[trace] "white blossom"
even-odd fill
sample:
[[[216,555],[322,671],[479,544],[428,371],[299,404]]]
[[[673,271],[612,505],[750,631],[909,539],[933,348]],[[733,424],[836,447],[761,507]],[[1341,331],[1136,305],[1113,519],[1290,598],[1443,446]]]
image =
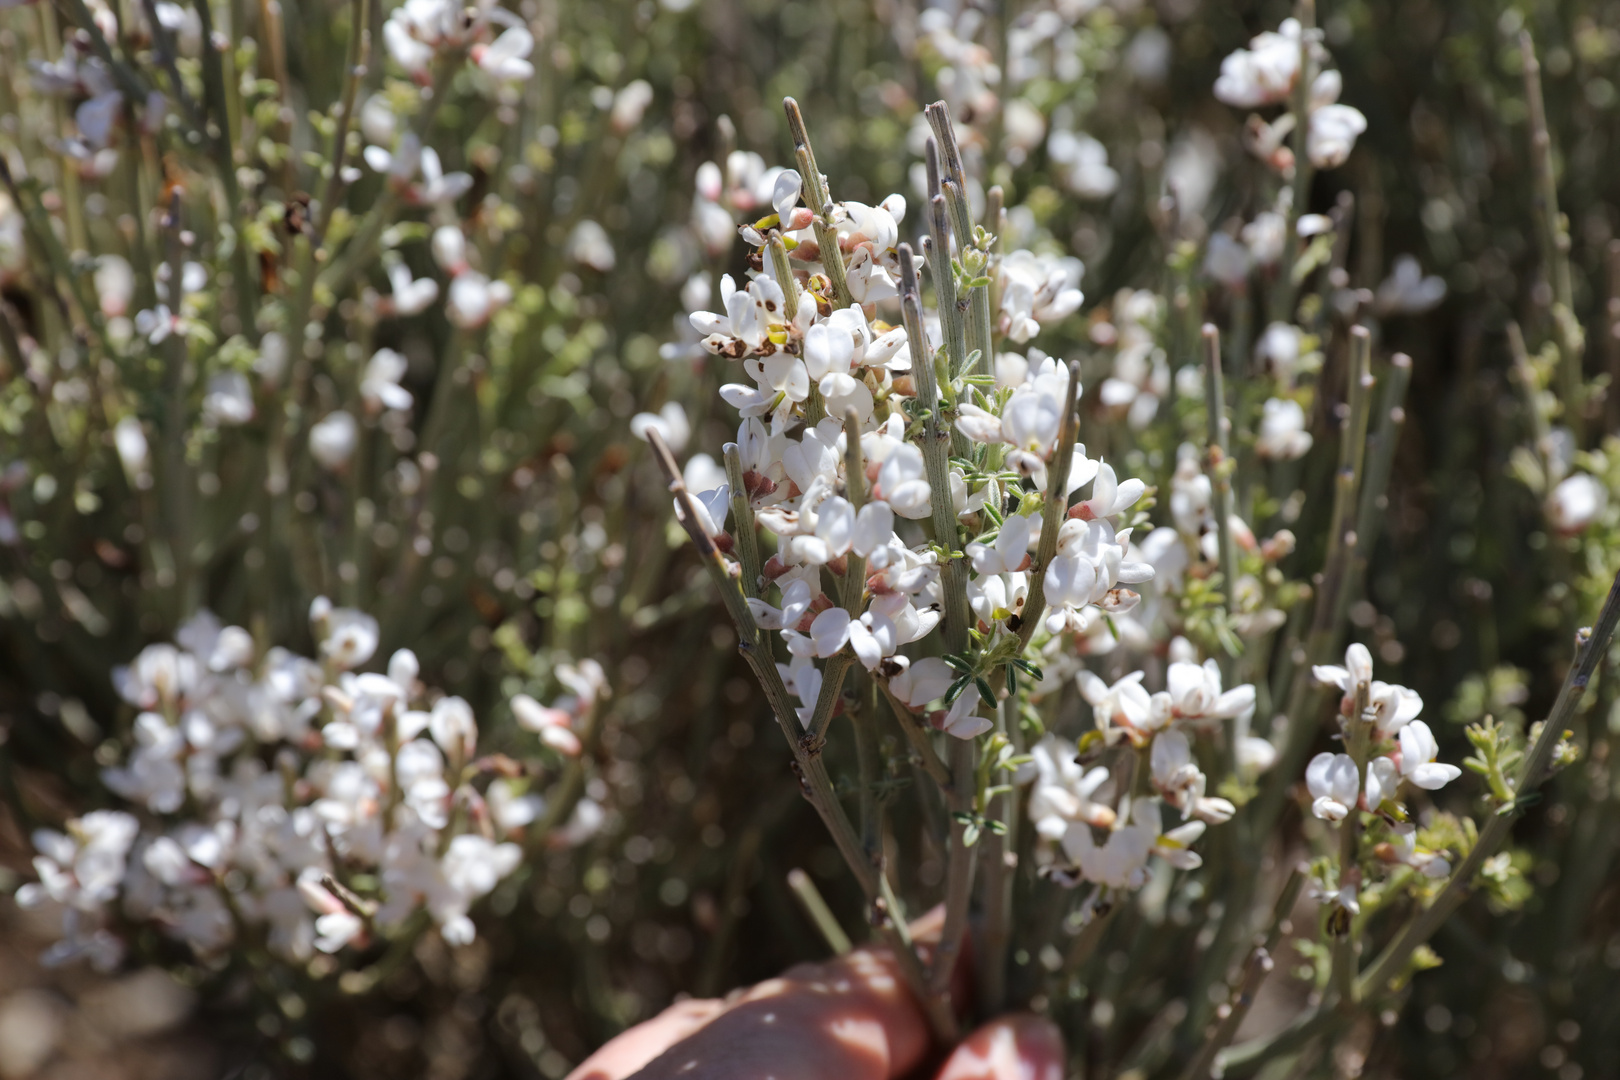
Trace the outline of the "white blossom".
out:
[[[1313,798],[1312,811],[1315,816],[1324,820],[1339,821],[1346,817],[1356,805],[1360,791],[1360,780],[1354,760],[1348,754],[1323,752],[1315,756],[1307,765],[1306,776],[1308,789]]]

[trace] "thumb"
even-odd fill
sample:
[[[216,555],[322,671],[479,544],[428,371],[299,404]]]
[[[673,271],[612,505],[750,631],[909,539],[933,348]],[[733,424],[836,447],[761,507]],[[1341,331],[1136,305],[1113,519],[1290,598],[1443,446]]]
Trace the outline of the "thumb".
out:
[[[1054,1024],[1043,1018],[1025,1014],[999,1018],[977,1029],[953,1051],[937,1075],[937,1080],[1063,1080],[1065,1065],[1065,1051],[1062,1035]]]

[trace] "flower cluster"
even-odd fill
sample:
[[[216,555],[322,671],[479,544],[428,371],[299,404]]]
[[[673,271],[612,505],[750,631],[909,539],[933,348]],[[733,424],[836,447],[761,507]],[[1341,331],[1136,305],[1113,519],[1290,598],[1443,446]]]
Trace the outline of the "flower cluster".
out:
[[[1312,165],[1322,170],[1337,167],[1346,161],[1358,136],[1366,130],[1366,119],[1358,109],[1337,103],[1342,89],[1342,77],[1336,69],[1319,70],[1324,62],[1331,59],[1321,41],[1321,30],[1305,30],[1296,19],[1285,19],[1276,32],[1265,32],[1252,39],[1249,48],[1236,50],[1224,59],[1214,90],[1217,99],[1238,108],[1259,109],[1292,102],[1301,79],[1310,79],[1305,118],[1289,112],[1272,124],[1251,114],[1247,131],[1248,146],[1263,160],[1281,172],[1292,172],[1293,153],[1281,144],[1288,134],[1300,123],[1306,124],[1306,150]]]
[[[123,954],[119,925],[150,922],[204,956],[228,948],[248,927],[260,927],[273,954],[298,962],[396,933],[423,910],[450,943],[465,943],[475,936],[468,909],[521,863],[526,831],[547,812],[533,768],[501,755],[479,757],[477,723],[469,703],[423,686],[413,652],[397,650],[380,673],[359,670],[376,656],[380,632],[375,618],[320,600],[310,609],[319,658],[306,658],[279,647],[262,649],[248,632],[202,611],[181,628],[175,645],[153,644],[113,676],[121,697],[137,710],[128,758],[103,772],[105,785],[135,808],[94,812],[35,836],[37,882],[18,893],[25,906],[54,900],[64,911],[64,937],[47,956],[56,962],[83,955],[109,967]],[[557,673],[572,693],[549,708],[521,694],[510,705],[520,726],[538,732],[549,754],[579,755],[579,736],[605,686],[601,668],[590,662]],[[580,803],[559,839],[583,840],[600,811]]]
[[[1355,812],[1389,813],[1393,821],[1406,822],[1405,812],[1399,809],[1398,798],[1402,784],[1434,792],[1462,775],[1459,767],[1436,761],[1439,743],[1426,723],[1418,718],[1424,705],[1420,696],[1406,687],[1374,680],[1371,654],[1359,642],[1348,647],[1344,665],[1318,665],[1312,670],[1317,682],[1341,690],[1340,720],[1347,743],[1358,754],[1325,752],[1316,755],[1307,765],[1306,780],[1316,818],[1339,823]],[[1404,859],[1431,876],[1444,877],[1451,869],[1444,857],[1411,846]],[[1414,829],[1403,823],[1396,832],[1410,841]]]

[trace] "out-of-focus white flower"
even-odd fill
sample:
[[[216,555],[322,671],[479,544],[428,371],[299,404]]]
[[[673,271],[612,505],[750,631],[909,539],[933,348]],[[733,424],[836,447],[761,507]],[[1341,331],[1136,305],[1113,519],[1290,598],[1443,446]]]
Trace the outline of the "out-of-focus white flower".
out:
[[[1241,236],[1255,263],[1264,266],[1272,266],[1282,258],[1288,238],[1286,220],[1283,215],[1274,211],[1264,211],[1241,230]]]
[[[349,412],[339,410],[329,414],[311,427],[309,438],[310,453],[322,467],[335,471],[346,467],[355,452],[359,434],[357,421]]]
[[[464,699],[456,696],[446,696],[435,702],[430,715],[428,730],[433,740],[449,755],[462,761],[470,759],[476,748],[477,729],[474,715],[470,706]]]
[[[573,716],[565,710],[544,706],[528,694],[518,694],[511,699],[510,706],[519,725],[540,735],[542,742],[567,756],[576,757],[580,754],[582,747],[579,739],[572,729]]]
[[[124,416],[113,427],[114,444],[129,483],[138,490],[146,490],[152,486],[149,449],[140,420],[133,416]]]
[[[413,402],[412,395],[399,384],[408,367],[407,359],[395,350],[383,348],[376,351],[367,364],[360,386],[360,391],[368,411],[374,415],[385,409],[402,410],[409,409]]]
[[[1269,398],[1264,404],[1262,417],[1256,443],[1256,451],[1261,457],[1273,460],[1294,460],[1303,456],[1311,448],[1313,437],[1306,429],[1306,414],[1299,403],[1290,399]]]
[[[1111,776],[1106,767],[1086,769],[1076,762],[1074,745],[1049,733],[1030,750],[1035,773],[1034,783],[1030,791],[1028,813],[1038,835],[1049,841],[1061,842],[1071,828],[1109,828],[1116,822],[1115,810],[1095,798]]]
[[[1286,102],[1300,73],[1302,29],[1297,20],[1287,18],[1276,32],[1264,32],[1252,39],[1248,49],[1238,49],[1223,59],[1220,74],[1214,86],[1215,96],[1224,103],[1241,108],[1257,108]]]
[[[1589,474],[1577,473],[1559,482],[1548,497],[1545,510],[1554,527],[1563,535],[1573,535],[1587,529],[1607,508],[1608,493],[1602,483]]]
[[[1353,149],[1357,136],[1367,131],[1366,117],[1358,110],[1350,106],[1339,104],[1328,104],[1316,108],[1310,115],[1307,143],[1307,151],[1313,165],[1320,169],[1331,169],[1343,164]]]
[[[1256,346],[1256,357],[1266,363],[1274,375],[1285,383],[1292,384],[1294,375],[1298,368],[1302,351],[1302,332],[1290,323],[1274,322],[1263,331]]]
[[[401,260],[389,264],[388,273],[392,293],[394,314],[401,316],[411,316],[426,310],[439,296],[439,283],[430,277],[413,278],[409,269]],[[456,229],[458,237],[460,231]]]
[[[1378,310],[1387,315],[1405,315],[1422,314],[1438,306],[1446,295],[1447,287],[1444,279],[1436,275],[1424,275],[1417,259],[1410,255],[1400,255],[1394,261],[1391,274],[1379,285],[1376,296]]]
[[[514,26],[504,30],[492,43],[474,45],[469,54],[475,65],[497,80],[526,80],[534,74],[534,66],[526,59],[534,48],[534,38],[525,27]]]
[[[1123,736],[1138,745],[1145,745],[1150,734],[1151,696],[1141,684],[1144,674],[1139,671],[1128,674],[1110,686],[1090,670],[1082,670],[1076,677],[1077,685],[1083,697],[1092,707],[1097,729],[1103,732],[1109,744],[1117,743]]]
[[[97,257],[93,283],[100,309],[105,316],[113,318],[125,315],[134,293],[135,281],[133,270],[127,260],[117,255],[108,254]],[[5,243],[0,238],[0,265],[4,265]],[[4,227],[4,204],[0,202],[0,232]]]
[[[1119,175],[1108,163],[1107,148],[1091,135],[1055,129],[1047,141],[1048,157],[1060,167],[1058,174],[1063,183],[1075,194],[1085,199],[1102,199],[1111,195],[1118,189]]]
[[[571,233],[566,246],[569,256],[582,265],[602,273],[610,272],[616,264],[616,255],[611,241],[605,229],[593,220],[586,219],[578,222]]]
[[[1039,332],[1041,326],[1061,320],[1078,309],[1083,301],[1083,295],[1078,286],[1085,270],[1079,259],[1067,256],[1039,256],[1026,250],[1018,250],[1005,257],[1000,268],[1002,302],[1000,316],[1003,332],[1014,342],[1026,342]]]
[[[317,598],[311,609],[311,619],[321,637],[321,652],[339,666],[347,669],[362,665],[374,655],[379,642],[379,625],[374,617],[355,609],[329,607],[324,598]]]
[[[475,329],[488,321],[496,311],[510,303],[513,294],[510,285],[501,280],[491,280],[477,271],[467,270],[453,278],[450,287],[446,312],[452,323],[464,329]]]
[[[647,412],[637,414],[632,418],[630,428],[633,435],[647,441],[649,430],[657,430],[672,452],[680,453],[690,440],[691,428],[684,407],[678,402],[672,401],[665,404],[657,413]]]
[[[650,83],[643,79],[636,79],[624,86],[615,94],[609,116],[610,124],[615,133],[622,135],[638,126],[647,108],[653,102],[654,92]]]
[[[255,409],[251,385],[245,375],[237,371],[227,371],[216,374],[210,378],[203,401],[203,411],[205,419],[214,426],[238,426],[251,420],[255,414]]]

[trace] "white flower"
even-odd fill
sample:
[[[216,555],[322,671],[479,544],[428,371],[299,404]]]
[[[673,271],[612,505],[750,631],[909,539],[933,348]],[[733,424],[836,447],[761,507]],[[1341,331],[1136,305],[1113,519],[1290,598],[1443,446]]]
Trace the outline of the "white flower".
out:
[[[973,739],[990,730],[995,725],[987,718],[977,715],[977,711],[982,701],[980,693],[975,684],[970,681],[945,714],[934,718],[935,726],[951,736],[965,740]]]
[[[630,131],[640,124],[647,108],[654,100],[654,89],[646,79],[636,79],[625,85],[615,94],[609,114],[610,125],[615,132],[622,135]]]
[[[435,702],[430,717],[428,730],[434,742],[455,759],[463,761],[471,758],[476,749],[477,730],[476,723],[471,707],[464,699],[456,696],[446,696]]]
[[[1110,778],[1109,769],[1101,766],[1086,770],[1076,762],[1074,745],[1048,732],[1030,751],[1036,776],[1028,800],[1028,815],[1035,825],[1037,834],[1049,841],[1061,841],[1074,824],[1099,828],[1109,828],[1115,823],[1116,815],[1113,809],[1093,799]]]
[[[203,401],[203,412],[207,421],[214,426],[238,426],[251,420],[255,413],[252,389],[245,375],[236,371],[225,371],[211,377]]]
[[[1118,481],[1112,467],[1105,462],[1099,462],[1096,466],[1091,497],[1071,507],[1069,512],[1072,517],[1085,521],[1110,518],[1129,509],[1141,500],[1146,491],[1146,483],[1139,478],[1129,478],[1122,482]]]
[[[1040,517],[1039,513],[1031,515],[1010,514],[1003,522],[993,546],[979,543],[967,544],[966,552],[976,572],[982,575],[995,575],[1020,571],[1027,568],[1030,559],[1029,550],[1032,542],[1039,535]]]
[[[1313,437],[1306,429],[1306,414],[1299,403],[1290,399],[1269,398],[1263,405],[1263,412],[1255,449],[1261,457],[1274,460],[1294,460],[1303,456],[1312,446]]]
[[[568,239],[567,250],[570,257],[580,264],[598,272],[606,273],[612,270],[616,264],[616,254],[610,238],[604,228],[594,220],[584,219],[575,226]]]
[[[927,518],[931,512],[931,487],[925,477],[923,456],[919,448],[908,442],[894,448],[883,461],[872,496],[887,502],[895,514],[908,519]]]
[[[1139,671],[1128,674],[1110,686],[1092,672],[1083,669],[1076,677],[1078,689],[1092,708],[1098,730],[1103,732],[1109,744],[1115,744],[1123,735],[1139,745],[1145,744],[1151,713],[1151,697],[1141,685],[1144,674]]]
[[[492,43],[475,45],[470,51],[471,58],[480,68],[497,80],[526,80],[534,74],[534,66],[526,59],[534,48],[534,38],[526,28],[514,26],[504,30]]]
[[[1057,171],[1065,186],[1082,199],[1101,199],[1112,195],[1118,187],[1120,174],[1108,164],[1108,151],[1102,143],[1088,134],[1058,129],[1053,131],[1047,141],[1047,153],[1050,160],[1061,167]],[[1024,104],[1021,98],[1008,103],[1008,117],[1012,116],[1012,105]]]
[[[1312,812],[1318,818],[1331,821],[1339,821],[1345,818],[1356,804],[1360,790],[1360,781],[1354,760],[1348,754],[1323,752],[1315,756],[1307,766],[1306,775],[1308,789],[1313,798]]]
[[[363,921],[356,915],[346,910],[339,910],[320,915],[315,920],[316,939],[315,948],[329,954],[338,952],[360,936],[364,926]]]
[[[1084,271],[1083,263],[1072,257],[1039,256],[1026,250],[1019,250],[1005,256],[1000,267],[1002,297],[1000,321],[1004,333],[1014,342],[1025,343],[1040,331],[1042,325],[1059,321],[1079,309],[1084,297],[1078,286]]]
[[[1298,77],[1301,54],[1301,27],[1297,20],[1287,18],[1276,32],[1264,32],[1252,39],[1248,49],[1236,50],[1223,59],[1220,74],[1214,86],[1215,96],[1224,103],[1241,108],[1257,108],[1286,102]]]
[[[128,261],[117,255],[107,254],[98,257],[92,279],[100,310],[109,318],[125,315],[132,299],[135,287],[134,271]],[[0,231],[4,230],[4,223],[9,217],[0,211]],[[4,238],[0,236],[0,257],[4,254],[5,246]]]
[[[446,313],[452,323],[463,329],[472,329],[481,326],[498,310],[512,300],[512,289],[506,282],[499,280],[492,281],[482,274],[468,269],[454,277],[450,286]]]
[[[1287,223],[1283,215],[1274,211],[1264,211],[1241,230],[1241,236],[1254,261],[1261,266],[1272,266],[1282,258],[1287,242]]]
[[[1357,686],[1372,681],[1373,664],[1371,655],[1366,646],[1359,643],[1353,643],[1347,647],[1344,666],[1328,665],[1313,665],[1313,675],[1318,683],[1338,687],[1347,698],[1354,694]]]
[[[1197,723],[1201,721],[1231,719],[1255,707],[1255,688],[1246,684],[1223,692],[1220,669],[1215,660],[1209,659],[1201,665],[1189,662],[1176,662],[1169,665],[1164,703],[1170,718]]]
[[[386,409],[403,411],[410,408],[413,403],[413,396],[399,384],[408,367],[407,359],[395,350],[383,348],[376,351],[368,362],[360,386],[360,393],[369,411],[374,414]]]
[[[346,467],[355,452],[359,435],[357,422],[351,414],[341,410],[329,414],[311,427],[309,438],[310,453],[323,468],[336,471]]]
[[[1563,535],[1572,535],[1587,529],[1607,508],[1608,492],[1600,482],[1589,474],[1577,473],[1562,480],[1553,490],[1546,501],[1546,511],[1553,526]]]
[[[891,692],[911,708],[919,709],[942,697],[956,677],[954,670],[942,659],[930,657],[908,663],[899,673],[890,677],[888,685]],[[905,657],[895,657],[896,662],[904,661]]]
[[[1256,347],[1256,357],[1265,362],[1273,374],[1285,383],[1291,384],[1300,360],[1302,349],[1302,332],[1290,323],[1275,322],[1270,324],[1261,335]]]
[[[1310,115],[1307,144],[1307,151],[1313,165],[1320,169],[1329,169],[1342,165],[1352,151],[1356,138],[1368,128],[1365,116],[1355,108],[1340,104],[1328,104],[1315,109]]]
[[[1400,729],[1399,740],[1401,751],[1400,774],[1418,787],[1428,790],[1437,790],[1460,776],[1461,770],[1455,766],[1436,762],[1438,744],[1427,724],[1420,720],[1413,720]]]
[[[1417,259],[1410,255],[1402,254],[1394,260],[1391,274],[1378,286],[1376,303],[1379,310],[1387,315],[1420,314],[1433,309],[1444,299],[1447,289],[1445,279],[1437,275],[1424,275]]]
[[[1415,692],[1405,687],[1374,680],[1370,685],[1369,704],[1379,735],[1385,737],[1393,735],[1420,714],[1423,706],[1422,698]]]
[[[630,430],[638,439],[648,440],[647,431],[656,429],[672,452],[679,453],[684,449],[690,439],[691,429],[684,407],[677,401],[669,401],[657,413],[645,412],[637,414],[631,420]]]
[[[321,638],[321,651],[342,669],[351,669],[365,663],[374,655],[379,642],[379,625],[374,617],[355,609],[333,608],[321,596],[311,606],[311,620]]]
[[[149,449],[140,420],[133,416],[124,416],[114,426],[114,444],[127,478],[132,486],[139,490],[151,488],[150,459]]]
[[[511,699],[510,704],[514,717],[520,726],[540,735],[542,742],[568,757],[578,757],[582,748],[579,738],[572,730],[573,715],[561,709],[543,706],[531,696],[520,693]]]
[[[402,316],[411,316],[425,311],[439,296],[439,283],[430,277],[414,279],[408,267],[401,261],[394,261],[387,268],[393,298],[394,314]],[[461,236],[460,230],[450,227],[457,237]]]

